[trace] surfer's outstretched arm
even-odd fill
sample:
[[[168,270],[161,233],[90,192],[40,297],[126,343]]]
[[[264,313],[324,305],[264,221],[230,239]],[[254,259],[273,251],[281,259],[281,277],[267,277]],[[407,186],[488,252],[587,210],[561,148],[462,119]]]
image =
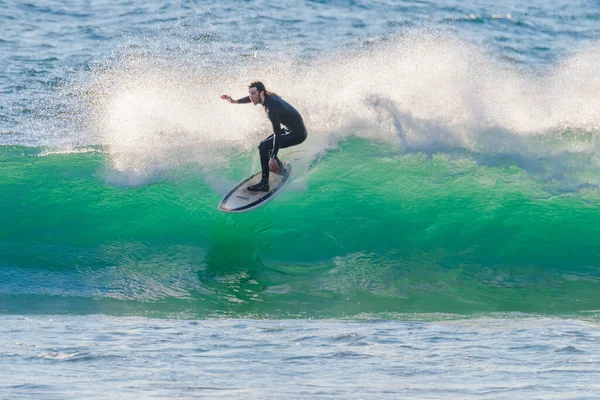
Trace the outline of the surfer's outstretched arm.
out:
[[[221,95],[220,98],[226,100],[231,103],[234,104],[239,104],[250,103],[251,101],[249,96],[247,96],[243,98],[235,100],[236,99],[231,98],[231,96],[227,95],[223,94],[225,95]]]

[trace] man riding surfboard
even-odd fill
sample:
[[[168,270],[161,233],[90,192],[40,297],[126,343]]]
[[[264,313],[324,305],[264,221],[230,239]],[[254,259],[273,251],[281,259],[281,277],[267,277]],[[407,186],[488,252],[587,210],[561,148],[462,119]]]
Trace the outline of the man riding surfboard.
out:
[[[261,182],[246,188],[251,191],[269,191],[269,170],[275,173],[280,173],[283,166],[277,155],[280,148],[286,148],[300,144],[306,140],[307,136],[307,131],[300,113],[292,106],[276,94],[267,90],[262,82],[256,81],[249,84],[249,96],[236,100],[232,99],[229,95],[222,95],[220,98],[228,101],[233,104],[243,104],[252,102],[255,105],[260,104],[264,106],[267,115],[273,126],[273,134],[261,141],[258,147],[260,156],[262,173]]]

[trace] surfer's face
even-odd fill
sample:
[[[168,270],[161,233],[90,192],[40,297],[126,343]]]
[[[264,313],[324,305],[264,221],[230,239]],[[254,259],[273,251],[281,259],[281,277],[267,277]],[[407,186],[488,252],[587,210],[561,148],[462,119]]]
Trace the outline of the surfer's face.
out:
[[[257,89],[258,88],[253,87],[249,89],[249,95],[251,100],[254,105],[261,103],[261,97]]]

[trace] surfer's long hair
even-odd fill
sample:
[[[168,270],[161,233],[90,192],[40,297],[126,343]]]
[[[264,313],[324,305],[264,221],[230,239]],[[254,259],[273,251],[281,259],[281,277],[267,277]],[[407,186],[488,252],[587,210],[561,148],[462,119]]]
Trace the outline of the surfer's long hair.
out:
[[[263,83],[259,81],[256,81],[249,84],[248,89],[253,88],[253,87],[257,89],[259,93],[263,91],[265,92],[265,97],[270,96],[282,97],[274,92],[268,91]]]

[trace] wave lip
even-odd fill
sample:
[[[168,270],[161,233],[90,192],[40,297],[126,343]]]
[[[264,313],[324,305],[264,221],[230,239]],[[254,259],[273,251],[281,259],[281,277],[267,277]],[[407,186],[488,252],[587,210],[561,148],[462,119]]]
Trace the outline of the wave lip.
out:
[[[149,185],[125,187],[108,184],[103,173],[103,153],[94,152],[39,155],[43,149],[0,147],[3,223],[0,229],[0,308],[8,312],[95,312],[163,315],[254,315],[331,317],[378,313],[479,313],[515,311],[556,315],[597,311],[598,259],[595,239],[598,235],[598,192],[590,185],[574,190],[564,183],[588,179],[596,168],[574,153],[582,168],[559,177],[531,168],[517,159],[448,149],[434,153],[400,152],[390,144],[354,138],[341,143],[337,151],[329,151],[272,204],[233,218],[215,209],[222,195],[212,187],[211,174],[201,175],[183,169],[169,178]],[[233,181],[244,177],[245,168],[237,168]]]

